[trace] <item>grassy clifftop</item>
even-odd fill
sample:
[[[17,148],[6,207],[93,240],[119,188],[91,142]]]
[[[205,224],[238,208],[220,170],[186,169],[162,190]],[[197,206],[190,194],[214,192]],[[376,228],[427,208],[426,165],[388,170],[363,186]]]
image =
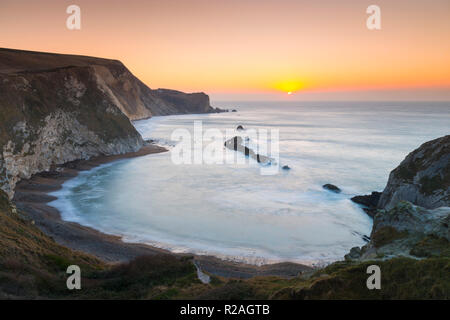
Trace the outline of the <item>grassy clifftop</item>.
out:
[[[0,190],[0,298],[25,298],[50,297],[59,283],[65,284],[62,271],[75,261],[83,268],[87,270],[97,270],[105,267],[103,263],[93,257],[72,251],[57,244],[38,229],[11,205],[6,194]]]

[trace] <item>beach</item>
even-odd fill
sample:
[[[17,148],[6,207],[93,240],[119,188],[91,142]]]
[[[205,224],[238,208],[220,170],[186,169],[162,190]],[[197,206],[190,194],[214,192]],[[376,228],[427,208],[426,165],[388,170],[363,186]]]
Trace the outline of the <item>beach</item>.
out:
[[[74,250],[90,254],[108,263],[114,264],[129,261],[139,256],[162,254],[178,255],[191,257],[202,270],[209,273],[229,278],[248,278],[260,275],[273,275],[285,277],[294,277],[303,272],[309,272],[315,269],[308,266],[288,262],[261,266],[223,260],[210,256],[202,256],[182,253],[178,254],[146,244],[123,242],[121,237],[103,233],[92,228],[75,223],[62,220],[60,212],[55,208],[47,204],[56,198],[48,194],[62,188],[63,183],[76,177],[80,172],[92,169],[101,165],[120,160],[133,158],[158,153],[167,152],[166,148],[153,144],[147,144],[137,152],[111,156],[101,156],[86,160],[76,161],[55,167],[51,171],[39,173],[29,179],[21,181],[17,186],[14,201],[18,209],[24,212],[27,218],[33,221],[36,226],[58,243],[66,246]]]

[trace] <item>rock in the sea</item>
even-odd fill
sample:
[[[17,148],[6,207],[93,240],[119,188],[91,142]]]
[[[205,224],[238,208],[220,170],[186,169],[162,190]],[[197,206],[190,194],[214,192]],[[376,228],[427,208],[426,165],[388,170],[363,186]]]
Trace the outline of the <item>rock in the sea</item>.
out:
[[[244,130],[243,126],[242,125],[238,125],[236,129],[237,130],[239,131]]]
[[[273,159],[270,158],[266,156],[255,153],[254,151],[243,144],[243,139],[239,136],[235,136],[224,143],[225,147],[232,150],[241,152],[245,154],[245,156],[251,157],[253,159],[262,164],[271,164],[273,160]]]
[[[444,206],[450,206],[450,135],[442,137],[425,143],[412,152],[403,160],[399,166],[390,173],[388,183],[381,196],[378,205],[379,208],[390,209],[396,206],[398,202],[403,200],[411,202],[422,207],[432,209]]]
[[[287,165],[285,165],[281,168],[284,170],[290,170],[291,168]]]
[[[322,186],[325,189],[336,193],[340,193],[341,191],[341,189],[336,186],[332,184],[326,184]]]

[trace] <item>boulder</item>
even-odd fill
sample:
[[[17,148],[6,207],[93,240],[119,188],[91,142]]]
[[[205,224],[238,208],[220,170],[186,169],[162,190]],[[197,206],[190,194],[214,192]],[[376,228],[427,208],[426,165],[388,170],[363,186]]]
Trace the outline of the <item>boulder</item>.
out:
[[[247,156],[255,160],[259,163],[264,164],[271,164],[273,160],[273,159],[270,158],[266,156],[255,153],[254,151],[243,144],[243,139],[239,136],[235,136],[224,143],[225,147],[231,150],[238,151],[244,153],[246,157]]]
[[[332,184],[326,184],[322,186],[323,188],[332,192],[339,193],[341,192],[341,189],[336,186]]]

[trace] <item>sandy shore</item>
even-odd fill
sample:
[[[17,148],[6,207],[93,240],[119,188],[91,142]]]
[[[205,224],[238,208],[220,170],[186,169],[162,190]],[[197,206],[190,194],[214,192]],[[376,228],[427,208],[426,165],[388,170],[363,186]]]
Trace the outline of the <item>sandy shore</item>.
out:
[[[48,194],[61,189],[64,182],[77,176],[80,171],[89,170],[100,165],[114,161],[157,153],[166,152],[165,148],[150,143],[137,152],[112,156],[102,156],[86,160],[76,161],[52,168],[49,172],[40,173],[27,180],[23,180],[17,185],[14,200],[16,206],[27,214],[41,230],[51,237],[57,242],[72,249],[91,254],[109,263],[115,263],[128,261],[140,255],[169,254],[175,254],[168,251],[144,244],[123,242],[121,237],[108,235],[91,228],[72,222],[63,221],[59,211],[47,204],[57,198]],[[293,277],[302,272],[307,272],[313,269],[304,265],[292,263],[283,263],[259,266],[221,260],[215,257],[190,255],[202,270],[219,276],[237,278],[247,278],[259,275],[276,275],[286,277]]]

